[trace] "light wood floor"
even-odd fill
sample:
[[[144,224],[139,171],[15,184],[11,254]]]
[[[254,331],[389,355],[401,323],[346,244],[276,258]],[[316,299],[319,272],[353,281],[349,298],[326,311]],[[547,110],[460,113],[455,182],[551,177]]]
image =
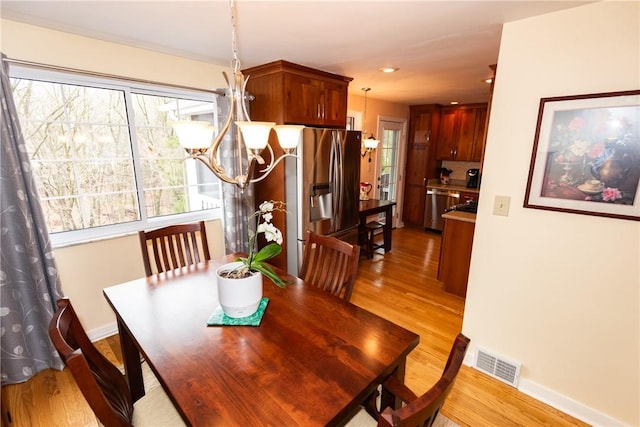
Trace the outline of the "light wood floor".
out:
[[[440,241],[439,234],[404,228],[393,230],[393,250],[385,255],[375,255],[371,261],[361,257],[359,272],[351,302],[392,321],[420,335],[420,344],[408,357],[405,383],[419,395],[425,392],[440,376],[455,336],[461,331],[464,308],[464,299],[444,292],[437,276]],[[441,411],[462,426],[555,426],[585,426],[588,425],[532,398],[505,384],[463,364],[453,389]]]
[[[461,330],[464,303],[463,299],[443,292],[441,283],[436,280],[440,235],[409,229],[398,229],[393,231],[393,250],[386,255],[376,254],[372,260],[361,258],[358,277],[351,302],[421,335],[421,343],[410,355],[407,364],[406,384],[418,394],[424,393],[439,378],[454,338]],[[443,413],[463,426],[585,426],[587,425],[523,394],[511,387],[463,365],[453,390],[443,409]],[[26,383],[2,387],[3,412],[9,408],[13,420],[10,427],[97,426],[97,421],[67,370],[63,371],[45,370]],[[114,336],[98,342],[97,347],[113,361],[121,363],[118,337]]]

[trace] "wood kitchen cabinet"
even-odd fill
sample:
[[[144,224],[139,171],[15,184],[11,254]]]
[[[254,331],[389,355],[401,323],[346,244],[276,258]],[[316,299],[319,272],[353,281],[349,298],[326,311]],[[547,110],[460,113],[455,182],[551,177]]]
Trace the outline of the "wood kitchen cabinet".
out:
[[[410,116],[408,144],[407,148],[405,182],[403,209],[403,222],[408,225],[423,227],[427,179],[436,176],[436,161],[435,157],[436,139],[440,117],[440,105],[431,105],[410,106]]]
[[[246,91],[255,96],[255,100],[251,102],[250,115],[253,120],[266,120],[275,121],[279,124],[301,124],[311,126],[346,128],[348,85],[352,78],[338,75],[281,60],[270,63],[243,70],[243,74],[249,77]]]
[[[437,160],[474,161],[480,161],[484,147],[484,133],[487,109],[487,104],[467,104],[467,105],[452,107],[443,107],[441,115],[440,131],[438,137]]]
[[[338,75],[314,69],[282,60],[278,60],[270,63],[242,70],[243,74],[249,77],[246,90],[256,98],[250,103],[250,116],[252,120],[277,122],[275,124],[300,124],[310,126],[334,128],[346,128],[347,114],[347,97],[348,85],[352,78]],[[265,179],[252,185],[256,204],[266,200],[285,200],[285,179],[284,162],[280,162]],[[287,248],[285,238],[281,254],[268,262],[286,271]],[[297,220],[284,215],[274,215],[273,224],[284,233],[286,232],[286,221]],[[275,137],[275,132],[272,132],[269,143],[277,159],[283,152]],[[270,157],[268,150],[263,150],[263,156],[268,163]]]
[[[294,123],[325,126],[346,127],[347,85],[340,83],[322,80],[315,77],[286,73],[284,77],[284,86],[286,110],[284,119],[286,123]]]
[[[475,214],[459,212],[455,213],[445,214],[444,228],[442,234],[439,265],[438,270],[438,280],[443,281],[445,291],[462,297],[466,296],[470,262],[471,256],[473,239],[475,228]],[[459,219],[453,219],[447,218],[448,214]]]
[[[484,154],[484,150],[486,142],[486,127],[487,125],[488,107],[476,109],[476,117],[474,135],[474,140],[470,161],[481,162],[483,158]]]

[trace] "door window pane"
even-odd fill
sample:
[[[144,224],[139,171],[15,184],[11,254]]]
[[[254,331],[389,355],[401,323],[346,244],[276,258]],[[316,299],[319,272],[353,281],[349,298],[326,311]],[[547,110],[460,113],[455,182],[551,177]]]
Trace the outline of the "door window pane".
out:
[[[400,136],[400,129],[383,128],[383,137],[381,143],[381,166],[380,173],[379,200],[396,200],[398,150],[398,144]]]

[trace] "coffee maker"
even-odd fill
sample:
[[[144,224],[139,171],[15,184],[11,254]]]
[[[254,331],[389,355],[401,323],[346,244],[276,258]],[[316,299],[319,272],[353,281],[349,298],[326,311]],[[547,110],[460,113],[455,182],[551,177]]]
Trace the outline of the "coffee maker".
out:
[[[480,173],[479,169],[470,169],[468,170],[467,171],[466,177],[467,183],[467,188],[478,188],[479,185]]]

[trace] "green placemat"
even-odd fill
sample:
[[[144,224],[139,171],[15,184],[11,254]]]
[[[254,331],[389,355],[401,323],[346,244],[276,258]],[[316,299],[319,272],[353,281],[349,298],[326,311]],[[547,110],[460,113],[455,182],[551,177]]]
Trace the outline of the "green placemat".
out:
[[[225,315],[221,307],[218,307],[210,317],[207,322],[207,326],[259,326],[266,309],[269,299],[265,297],[263,297],[256,312],[250,316],[239,318],[232,318]]]

